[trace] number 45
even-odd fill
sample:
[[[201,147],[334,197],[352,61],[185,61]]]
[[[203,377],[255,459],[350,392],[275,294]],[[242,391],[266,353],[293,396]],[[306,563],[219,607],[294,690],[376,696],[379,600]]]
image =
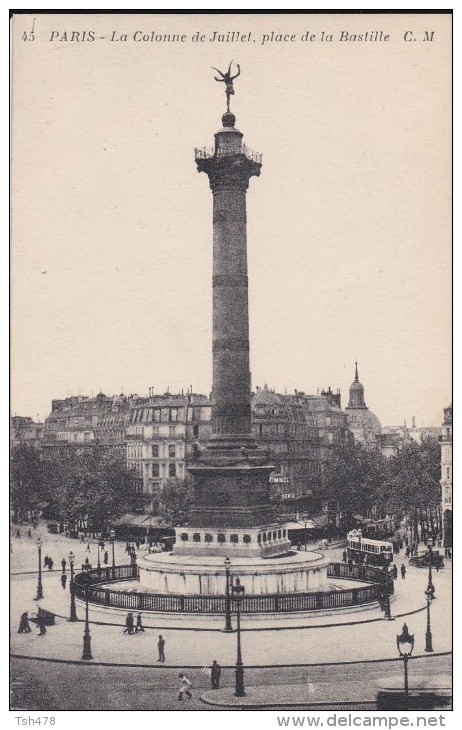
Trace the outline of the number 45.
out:
[[[22,40],[25,41],[29,41],[31,42],[35,40],[35,35],[33,31],[29,31],[31,32],[24,32],[22,36]]]

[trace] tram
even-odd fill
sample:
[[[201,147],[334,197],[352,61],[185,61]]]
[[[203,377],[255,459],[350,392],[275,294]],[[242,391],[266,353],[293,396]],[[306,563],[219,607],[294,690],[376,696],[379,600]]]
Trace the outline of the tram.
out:
[[[369,522],[363,526],[362,530],[364,537],[375,539],[390,537],[394,534],[397,526],[397,520],[391,516],[386,518]]]
[[[363,537],[361,530],[351,530],[347,535],[347,553],[348,559],[352,559],[356,563],[362,563],[370,565],[387,566],[393,561],[393,544],[390,542],[372,539],[367,537]]]

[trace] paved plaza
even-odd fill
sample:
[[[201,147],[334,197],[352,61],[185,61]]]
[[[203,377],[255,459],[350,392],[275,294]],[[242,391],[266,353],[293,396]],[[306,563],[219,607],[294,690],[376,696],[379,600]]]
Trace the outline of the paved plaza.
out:
[[[236,633],[223,633],[224,617],[207,617],[143,614],[144,633],[131,635],[123,634],[126,612],[89,607],[93,661],[81,661],[84,609],[82,602],[77,601],[78,623],[68,622],[70,600],[68,580],[65,591],[61,585],[61,559],[74,551],[78,567],[89,554],[91,563],[96,564],[96,543],[91,540],[89,553],[86,545],[59,535],[49,535],[43,527],[34,531],[33,540],[24,536],[12,539],[11,570],[11,651],[14,657],[17,680],[21,685],[21,674],[29,672],[31,687],[35,674],[46,671],[55,674],[80,672],[82,676],[93,676],[101,670],[124,668],[134,672],[148,670],[150,686],[164,686],[168,696],[175,695],[178,670],[183,669],[194,675],[194,684],[203,693],[210,689],[210,680],[202,670],[216,658],[224,669],[223,682],[228,687],[233,685],[236,651]],[[423,673],[427,662],[443,662],[439,670],[449,672],[450,657],[437,656],[451,652],[451,592],[452,570],[451,561],[445,561],[445,569],[433,573],[437,599],[430,604],[434,654],[425,653],[426,607],[424,592],[427,584],[427,570],[410,567],[406,558],[397,557],[398,567],[403,561],[407,566],[406,578],[395,581],[395,596],[391,603],[393,621],[384,619],[380,608],[322,616],[307,614],[294,618],[285,616],[242,618],[242,649],[247,681],[251,685],[259,675],[265,676],[264,685],[299,685],[331,666],[334,672],[351,663],[355,676],[359,676],[369,661],[371,669],[361,683],[354,682],[354,689],[345,692],[356,697],[370,698],[373,689],[368,677],[375,673],[399,673],[402,669],[397,659],[396,635],[401,632],[404,620],[415,637],[414,655]],[[39,604],[56,615],[56,624],[47,628],[46,636],[39,636],[35,626],[30,634],[17,634],[19,618],[23,611],[36,612],[37,560],[36,538],[40,535],[43,540],[42,557],[49,554],[54,560],[54,571],[43,571],[43,598]],[[165,665],[157,662],[157,639],[160,632],[165,640]],[[116,564],[128,563],[124,543],[115,543]],[[331,560],[341,560],[341,547],[328,551]],[[194,709],[207,709],[203,703]],[[316,701],[322,698],[318,689]],[[285,693],[290,698],[292,689]]]

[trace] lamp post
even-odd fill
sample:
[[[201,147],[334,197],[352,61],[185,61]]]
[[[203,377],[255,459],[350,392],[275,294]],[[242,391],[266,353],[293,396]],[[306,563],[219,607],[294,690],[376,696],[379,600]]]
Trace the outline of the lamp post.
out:
[[[230,587],[230,569],[231,561],[229,557],[226,557],[224,562],[225,566],[226,574],[226,588],[225,611],[225,627],[224,631],[228,632],[232,631],[231,612]]]
[[[69,554],[70,572],[70,594],[71,598],[70,609],[70,615],[69,622],[75,622],[78,620],[77,618],[75,600],[74,572],[74,564],[75,556],[72,550]]]
[[[425,593],[427,600],[427,624],[425,638],[425,652],[433,652],[432,639],[431,627],[430,618],[430,607],[431,601],[433,597],[432,593],[428,589]]]
[[[408,660],[412,653],[414,645],[414,635],[410,635],[406,624],[404,622],[402,634],[397,636],[397,643],[399,654],[403,659],[404,665],[404,684],[405,706],[406,710],[408,706],[408,697],[409,693],[408,680]]]
[[[240,602],[245,592],[245,587],[240,585],[240,579],[236,578],[235,584],[231,588],[232,593],[236,598],[237,628],[237,654],[235,676],[235,696],[240,697],[245,696],[244,677],[244,669],[242,660],[241,647],[240,622]]]
[[[435,589],[432,580],[432,543],[430,539],[427,544],[428,552],[429,563],[428,582],[427,590],[430,594],[432,599],[435,598]]]
[[[112,578],[115,579],[115,531],[113,528],[110,532],[110,539],[112,546]]]
[[[90,572],[91,568],[88,564],[84,566],[85,576],[85,626],[83,638],[83,647],[82,660],[90,660],[93,658],[91,652],[91,639],[89,627],[88,605],[89,591],[89,584],[91,580]]]
[[[42,575],[41,557],[42,543],[40,536],[37,540],[38,556],[38,575],[37,594],[35,600],[39,600],[43,598]]]
[[[101,572],[100,553],[100,541],[98,541],[97,548],[97,567],[98,577],[101,577]]]

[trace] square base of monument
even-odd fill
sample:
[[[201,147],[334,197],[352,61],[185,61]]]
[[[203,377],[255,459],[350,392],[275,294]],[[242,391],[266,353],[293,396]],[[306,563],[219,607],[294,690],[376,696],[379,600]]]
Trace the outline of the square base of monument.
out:
[[[290,551],[291,546],[286,526],[279,524],[247,528],[223,528],[185,527],[175,528],[176,539],[173,551],[173,555],[223,557],[268,558],[286,554]]]

